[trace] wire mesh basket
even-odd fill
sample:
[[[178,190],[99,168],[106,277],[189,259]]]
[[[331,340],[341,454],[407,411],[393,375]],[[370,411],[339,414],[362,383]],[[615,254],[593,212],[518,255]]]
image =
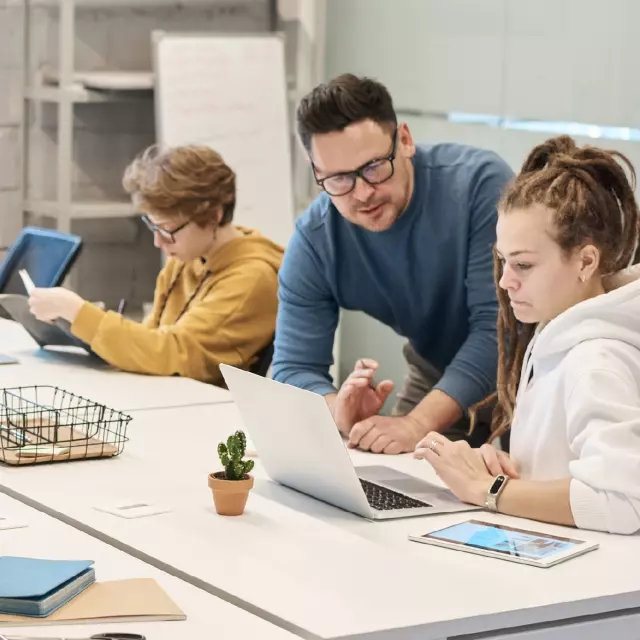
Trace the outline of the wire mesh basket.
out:
[[[96,458],[114,457],[122,453],[127,438],[126,431],[131,416],[53,386],[29,386],[0,389],[0,461],[12,465],[24,465]]]

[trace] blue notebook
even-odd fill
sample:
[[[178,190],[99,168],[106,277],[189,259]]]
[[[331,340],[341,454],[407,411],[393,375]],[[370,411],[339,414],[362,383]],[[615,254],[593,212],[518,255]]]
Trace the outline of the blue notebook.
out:
[[[0,558],[0,613],[39,617],[46,617],[91,585],[95,580],[95,573],[92,567],[94,561],[65,561],[4,556]]]

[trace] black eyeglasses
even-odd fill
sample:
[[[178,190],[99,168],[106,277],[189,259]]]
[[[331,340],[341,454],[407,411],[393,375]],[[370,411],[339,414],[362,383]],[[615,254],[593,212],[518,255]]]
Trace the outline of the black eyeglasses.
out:
[[[161,227],[151,222],[147,215],[142,215],[141,218],[144,223],[149,230],[153,233],[158,233],[165,242],[170,243],[175,243],[175,234],[190,224],[191,220],[184,223],[176,228],[172,230],[168,230]]]
[[[391,153],[387,156],[371,160],[353,171],[334,174],[321,179],[316,178],[316,167],[312,164],[313,173],[317,184],[330,195],[335,196],[340,196],[348,194],[355,189],[357,178],[360,177],[369,185],[377,185],[387,181],[394,175],[394,162],[397,151],[397,144],[398,130],[396,129],[393,135],[393,143]]]

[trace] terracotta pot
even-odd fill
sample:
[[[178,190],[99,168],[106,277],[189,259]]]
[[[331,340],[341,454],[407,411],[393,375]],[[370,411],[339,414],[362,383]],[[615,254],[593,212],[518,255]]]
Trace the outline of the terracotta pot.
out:
[[[248,475],[246,479],[234,481],[226,480],[224,472],[209,473],[208,482],[209,486],[212,491],[215,507],[218,514],[229,516],[236,516],[240,515],[244,512],[249,492],[252,488],[254,483],[254,476]]]

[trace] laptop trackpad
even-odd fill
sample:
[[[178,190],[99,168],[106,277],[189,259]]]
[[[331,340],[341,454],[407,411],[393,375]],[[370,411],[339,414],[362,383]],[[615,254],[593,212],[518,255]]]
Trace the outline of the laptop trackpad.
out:
[[[435,499],[438,503],[447,502],[460,503],[450,491],[421,479],[389,467],[378,465],[370,466],[357,466],[356,471],[359,478],[370,481],[422,501],[433,503]]]

